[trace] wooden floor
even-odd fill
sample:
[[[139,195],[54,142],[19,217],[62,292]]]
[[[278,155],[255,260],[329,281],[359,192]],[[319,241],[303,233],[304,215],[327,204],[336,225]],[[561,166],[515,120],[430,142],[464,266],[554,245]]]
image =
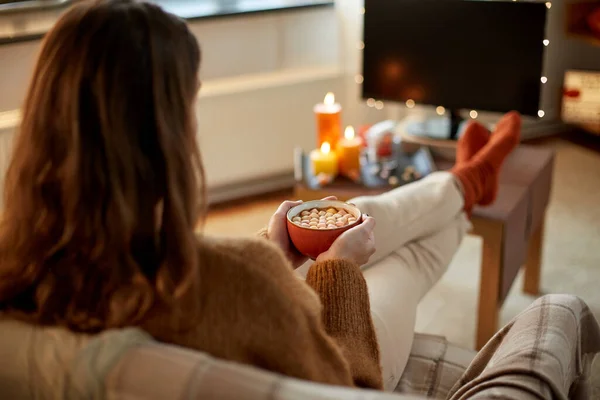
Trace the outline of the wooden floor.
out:
[[[221,236],[251,236],[260,229],[266,226],[271,216],[282,202],[288,199],[292,199],[293,194],[292,189],[286,191],[282,191],[220,204],[210,208],[204,229],[209,234]]]

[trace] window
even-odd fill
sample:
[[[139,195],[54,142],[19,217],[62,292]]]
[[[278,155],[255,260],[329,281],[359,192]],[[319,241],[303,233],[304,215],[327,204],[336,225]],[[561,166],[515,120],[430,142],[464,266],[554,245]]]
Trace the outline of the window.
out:
[[[72,2],[74,0],[0,0],[0,11],[5,10],[18,10],[22,9],[24,10],[31,9],[44,9],[49,7],[53,7],[65,5]]]
[[[308,7],[333,5],[333,0],[150,0],[155,3],[158,4],[166,10],[175,14],[181,17],[190,19],[215,16],[222,16],[242,14],[269,11],[273,11]]]
[[[333,0],[147,0],[160,5],[167,10],[176,14],[184,18],[195,18],[204,16],[238,14],[285,9],[298,8],[333,4]],[[0,0],[0,11],[5,10],[24,10],[45,9],[55,7],[66,6],[70,4],[82,0]]]

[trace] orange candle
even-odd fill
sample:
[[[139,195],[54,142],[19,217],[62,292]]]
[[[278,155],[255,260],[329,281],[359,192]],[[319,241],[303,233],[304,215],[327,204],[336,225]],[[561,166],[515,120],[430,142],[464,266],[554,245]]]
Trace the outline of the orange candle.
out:
[[[319,148],[324,142],[328,142],[333,148],[335,148],[341,136],[341,105],[335,102],[335,97],[333,93],[328,93],[325,97],[324,102],[319,104],[315,105],[314,110],[315,115],[316,115],[318,140],[317,144]]]
[[[360,153],[362,145],[362,141],[356,137],[355,132],[352,126],[348,126],[345,131],[344,138],[338,142],[337,151],[339,162],[339,170],[341,174],[353,178],[359,176],[360,164]]]

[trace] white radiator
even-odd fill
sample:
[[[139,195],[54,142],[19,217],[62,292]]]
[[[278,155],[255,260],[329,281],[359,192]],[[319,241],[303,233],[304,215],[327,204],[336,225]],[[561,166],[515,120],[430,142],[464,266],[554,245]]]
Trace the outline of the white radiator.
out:
[[[244,191],[255,192],[292,185],[293,149],[298,146],[310,151],[316,144],[315,118],[312,110],[315,103],[321,102],[328,91],[333,91],[342,99],[344,88],[342,76],[337,67],[319,67],[293,70],[208,82],[202,89],[198,106],[199,144],[205,166],[210,199],[214,201],[224,200],[228,197],[237,197]]]
[[[294,69],[274,73],[250,75],[206,82],[202,89],[197,108],[199,126],[198,139],[206,171],[209,201],[216,202],[287,187],[293,185],[293,149],[297,146],[309,150],[315,146],[316,137],[314,116],[312,109],[315,103],[322,101],[326,92],[332,91],[342,98],[345,89],[342,75],[337,66]],[[0,113],[0,188],[3,188],[4,178],[10,157],[14,133],[19,121],[18,111]]]

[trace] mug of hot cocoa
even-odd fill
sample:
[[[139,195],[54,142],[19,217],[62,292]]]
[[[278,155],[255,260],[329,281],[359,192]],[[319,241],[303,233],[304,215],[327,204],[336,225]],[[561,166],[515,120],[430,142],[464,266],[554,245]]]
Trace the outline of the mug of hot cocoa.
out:
[[[287,216],[288,233],[292,242],[298,251],[314,260],[322,253],[328,250],[338,236],[347,230],[361,223],[363,218],[361,212],[355,205],[336,200],[317,200],[306,202],[290,209]]]

